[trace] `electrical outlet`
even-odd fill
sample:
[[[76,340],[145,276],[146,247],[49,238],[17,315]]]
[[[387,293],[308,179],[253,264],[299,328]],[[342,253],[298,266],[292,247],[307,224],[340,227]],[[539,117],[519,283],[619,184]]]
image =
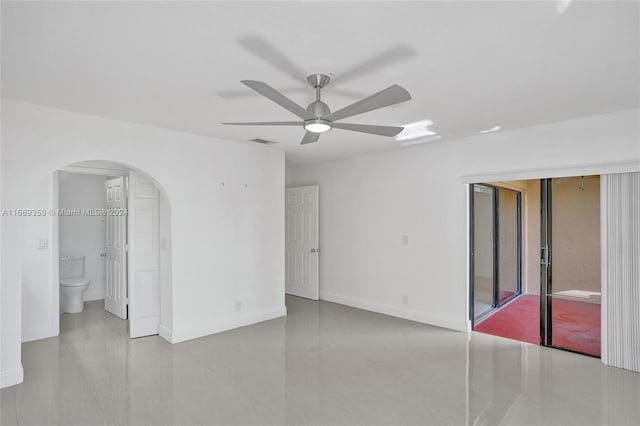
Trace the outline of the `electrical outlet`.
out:
[[[402,245],[408,245],[409,239],[408,235],[402,235]]]
[[[238,312],[242,310],[242,303],[243,302],[239,301],[235,303],[235,311]]]
[[[409,299],[408,295],[402,295],[402,304],[404,305],[408,305],[408,301]]]

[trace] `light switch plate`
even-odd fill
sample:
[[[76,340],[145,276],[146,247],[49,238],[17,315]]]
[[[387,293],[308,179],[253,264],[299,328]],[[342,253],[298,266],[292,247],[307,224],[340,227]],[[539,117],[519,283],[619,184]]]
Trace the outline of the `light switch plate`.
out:
[[[48,240],[46,239],[41,239],[39,240],[38,249],[47,249],[48,247]]]

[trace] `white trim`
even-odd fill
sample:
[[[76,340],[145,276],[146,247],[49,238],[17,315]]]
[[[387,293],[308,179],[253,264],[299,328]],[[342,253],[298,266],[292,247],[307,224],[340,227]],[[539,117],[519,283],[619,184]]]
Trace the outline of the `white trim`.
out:
[[[50,215],[50,229],[49,233],[50,249],[50,262],[49,266],[51,285],[49,286],[51,306],[51,317],[49,327],[49,333],[41,338],[58,336],[60,332],[60,315],[61,311],[59,285],[59,220],[58,215]],[[52,171],[50,186],[50,209],[57,210],[59,207],[59,171]],[[26,335],[30,335],[23,330],[23,342],[37,339],[24,340]]]
[[[22,364],[17,368],[12,370],[4,371],[0,373],[0,388],[3,388],[23,383],[24,379],[24,373],[23,369]]]
[[[466,332],[468,327],[466,318],[462,321],[448,317],[434,316],[421,311],[403,308],[344,296],[333,293],[320,292],[320,300],[331,302],[348,306],[391,316],[453,330],[457,331]]]
[[[177,343],[173,341],[173,335],[172,330],[167,327],[166,326],[161,324],[159,327],[159,336],[163,338],[165,340],[170,343]]]
[[[285,305],[281,307],[240,316],[230,319],[226,319],[204,327],[181,330],[173,329],[172,339],[171,343],[177,343],[198,338],[217,333],[269,320],[284,316],[288,313]]]
[[[471,237],[470,233],[471,227],[471,194],[472,184],[465,184],[466,194],[466,237],[466,297],[466,332],[472,332],[471,310],[470,307],[472,302],[471,297],[471,289],[472,281],[470,276],[471,266],[471,258],[470,254],[472,249],[471,244]]]
[[[540,169],[540,168],[503,171],[499,171],[474,175],[466,175],[461,177],[463,183],[472,183],[523,180],[540,179],[554,177],[570,177],[575,176],[598,175],[613,173],[620,173],[640,171],[640,159],[629,161],[587,164],[568,166],[559,166]]]

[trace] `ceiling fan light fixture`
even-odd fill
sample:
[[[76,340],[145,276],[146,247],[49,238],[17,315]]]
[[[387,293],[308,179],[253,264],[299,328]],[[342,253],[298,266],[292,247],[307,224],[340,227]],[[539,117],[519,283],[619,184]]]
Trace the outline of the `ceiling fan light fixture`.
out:
[[[318,119],[314,119],[312,120],[308,120],[304,122],[304,126],[305,130],[314,133],[323,133],[332,129],[331,122],[326,120]]]

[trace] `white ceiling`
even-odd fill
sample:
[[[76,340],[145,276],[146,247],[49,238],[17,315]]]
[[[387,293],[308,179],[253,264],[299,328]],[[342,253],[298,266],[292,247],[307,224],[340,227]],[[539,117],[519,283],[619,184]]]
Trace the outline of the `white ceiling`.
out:
[[[325,100],[334,110],[395,83],[406,87],[414,98],[409,102],[344,120],[348,122],[399,125],[429,119],[442,141],[473,134],[497,125],[507,129],[639,107],[640,18],[638,2],[587,2],[562,0],[543,2],[380,2],[370,3],[310,1],[286,2],[57,3],[2,2],[2,97],[236,141],[259,137],[280,142],[273,146],[286,151],[289,163],[324,161],[378,150],[399,148],[394,139],[337,130],[321,135],[320,143],[298,146],[304,132],[301,128],[233,127],[218,124],[227,121],[296,120],[292,114],[240,84],[241,79],[263,80],[305,106],[315,94],[296,74],[333,73],[335,85],[325,90]]]

